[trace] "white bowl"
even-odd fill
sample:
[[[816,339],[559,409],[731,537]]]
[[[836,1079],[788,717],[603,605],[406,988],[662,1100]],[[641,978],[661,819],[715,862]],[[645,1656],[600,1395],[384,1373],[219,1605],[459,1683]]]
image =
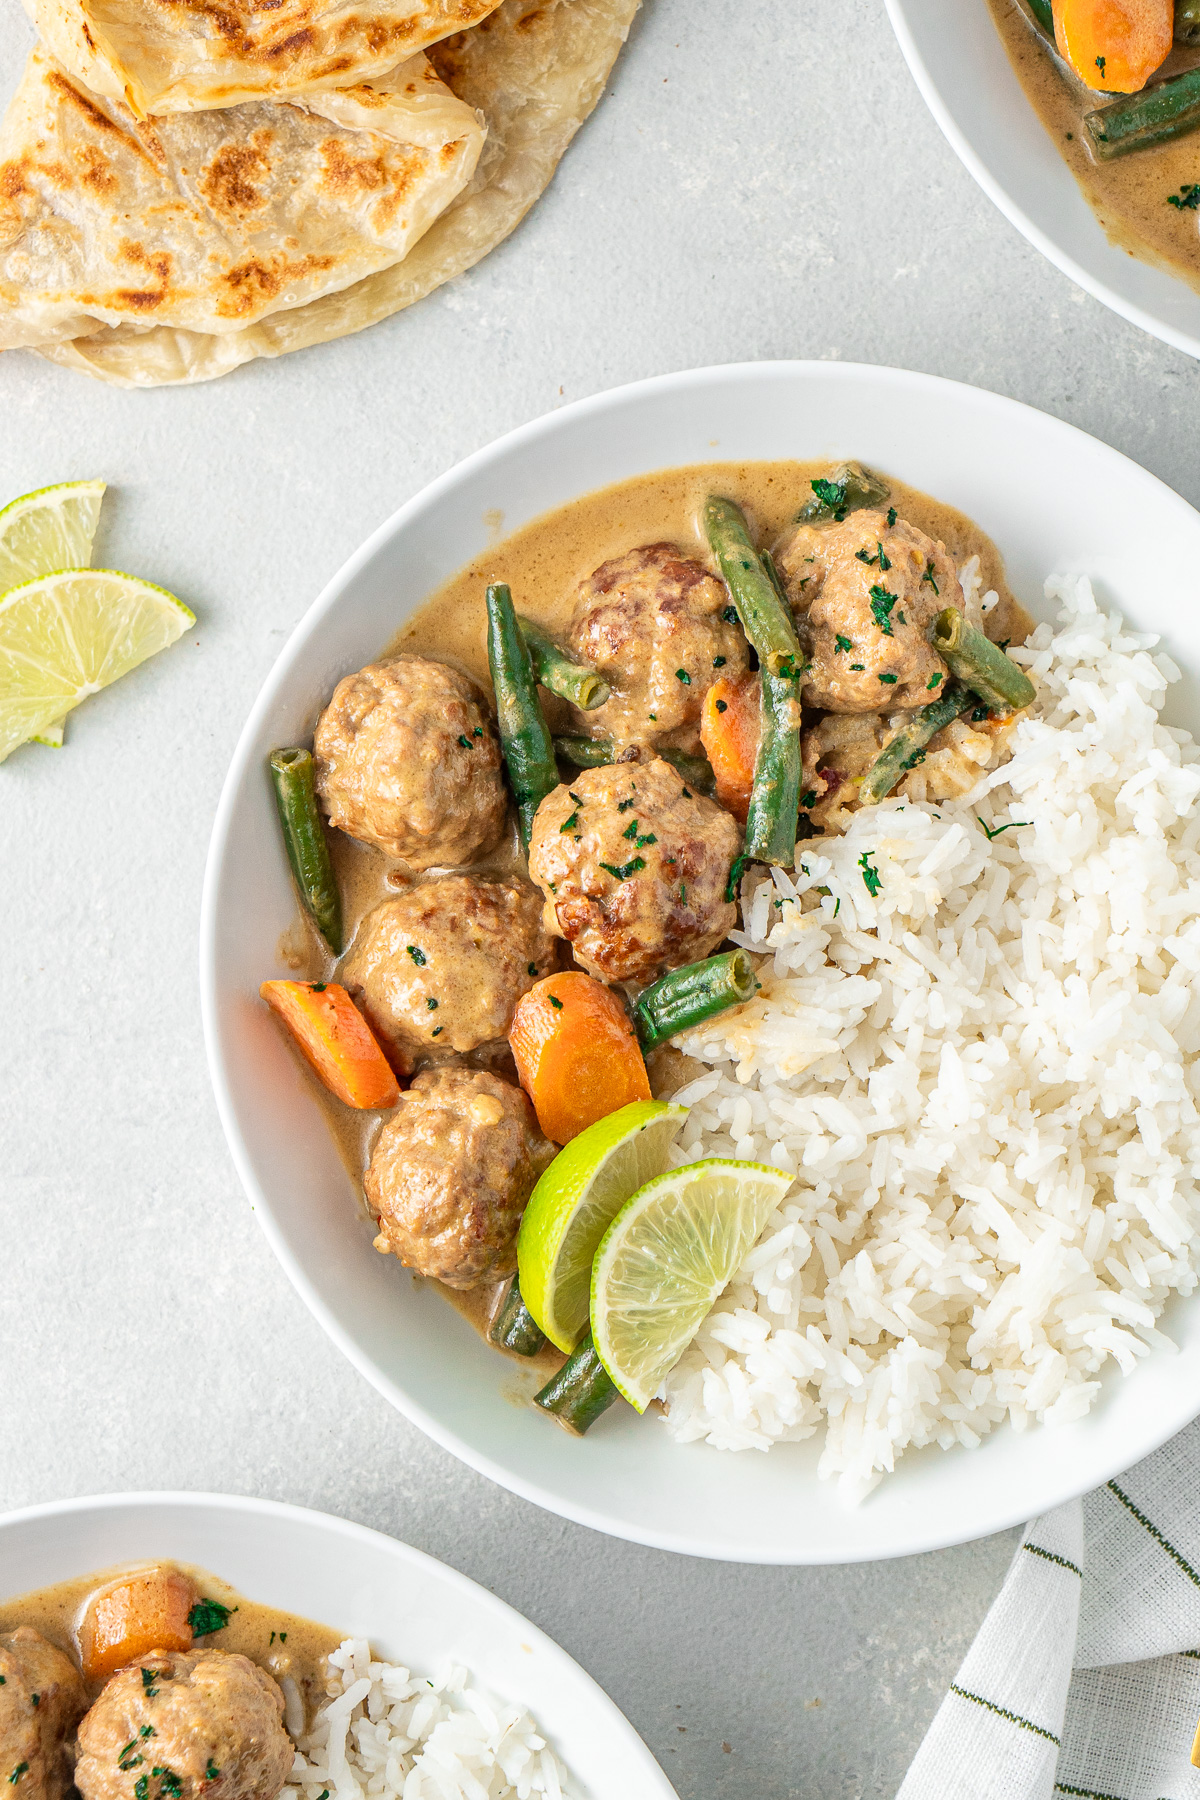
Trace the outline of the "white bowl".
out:
[[[561,1648],[509,1606],[463,1575],[395,1539],[329,1515],[251,1498],[177,1493],[149,1493],[69,1500],[0,1516],[0,1595],[6,1598],[96,1570],[137,1560],[169,1558],[203,1567],[256,1601],[311,1618],[347,1636],[367,1637],[381,1656],[436,1680],[450,1661],[466,1665],[475,1683],[499,1698],[526,1706],[590,1800],[675,1800],[674,1791],[651,1754],[613,1702]]]
[[[1041,253],[1096,299],[1142,329],[1194,357],[1200,357],[1200,295],[1180,278],[1136,259],[1111,243],[1023,90],[984,0],[886,0],[893,28],[920,92],[951,146],[988,196]]]
[[[1156,1447],[1200,1410],[1200,1304],[1170,1314],[1182,1353],[1155,1353],[1127,1383],[1113,1378],[1088,1419],[1056,1430],[996,1431],[978,1451],[912,1453],[859,1510],[847,1510],[815,1475],[818,1443],[775,1447],[767,1456],[674,1445],[660,1421],[615,1408],[583,1441],[566,1436],[530,1407],[513,1404],[528,1377],[487,1346],[447,1303],[374,1251],[348,1176],[294,1058],[256,995],[261,978],[277,973],[276,943],[296,912],[265,767],[272,746],[306,740],[337,679],[377,655],[407,615],[465,561],[487,548],[489,515],[501,511],[506,531],[585,492],[640,472],[719,459],[857,456],[964,510],[1002,547],[1013,588],[1035,612],[1050,570],[1087,570],[1136,623],[1162,632],[1186,668],[1200,671],[1200,611],[1190,603],[1200,562],[1200,516],[1152,476],[1076,429],[1004,398],[922,375],[840,364],[764,363],[705,370],[641,383],[559,410],[477,453],[404,506],[344,568],[302,621],[267,682],[239,742],[218,811],[206,877],[201,934],[201,984],[210,1069],[234,1160],[261,1224],[294,1285],[336,1343],[393,1404],[472,1467],[538,1504],[597,1529],[671,1550],[747,1562],[839,1562],[924,1551],[999,1530],[1097,1484]],[[1174,697],[1171,719],[1200,730],[1200,690],[1191,676]]]

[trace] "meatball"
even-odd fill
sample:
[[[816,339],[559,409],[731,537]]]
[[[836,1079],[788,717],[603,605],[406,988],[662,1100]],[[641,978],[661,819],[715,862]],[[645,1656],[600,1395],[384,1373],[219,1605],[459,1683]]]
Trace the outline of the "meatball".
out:
[[[451,1068],[418,1074],[377,1141],[363,1183],[380,1228],[374,1248],[397,1256],[403,1264],[454,1289],[467,1289],[503,1279],[516,1272],[516,1231],[533,1186],[556,1152],[538,1129],[530,1104],[520,1089],[488,1072]]]
[[[12,1791],[15,1800],[61,1800],[73,1782],[69,1742],[88,1703],[83,1680],[67,1656],[28,1625],[0,1635],[0,1784]]]
[[[530,874],[546,895],[546,922],[569,942],[579,965],[604,981],[645,985],[669,969],[706,956],[720,944],[736,923],[736,908],[724,898],[732,865],[742,839],[733,818],[713,802],[690,792],[679,773],[661,758],[644,763],[620,763],[580,773],[569,788],[559,787],[538,808],[529,848]]]
[[[275,1800],[292,1766],[295,1749],[282,1724],[284,1698],[272,1677],[243,1656],[212,1649],[162,1654],[119,1671],[110,1679],[80,1726],[75,1780],[84,1800],[138,1800],[139,1793],[159,1800]]]
[[[487,881],[462,874],[434,879],[376,907],[363,921],[339,978],[358,1000],[401,1071],[501,1043],[507,1035],[518,999],[541,977],[555,968],[555,948],[542,923],[540,900],[535,890],[523,881]]]
[[[779,551],[777,559],[794,612],[801,643],[810,666],[803,692],[805,705],[839,713],[868,713],[920,707],[928,702],[950,675],[946,665],[931,647],[928,631],[941,608],[964,604],[955,566],[945,548],[902,519],[864,508],[835,525],[799,525]]]
[[[699,724],[705,694],[721,670],[734,677],[747,667],[747,646],[738,625],[723,617],[731,602],[722,583],[676,545],[663,542],[640,547],[599,567],[578,589],[570,640],[575,656],[601,671],[614,690],[602,707],[578,716],[582,728],[619,745],[662,745],[695,751],[699,744]]]
[[[412,655],[370,665],[341,681],[317,724],[314,740],[317,790],[333,825],[417,870],[464,863],[494,846],[503,832],[507,807],[498,742],[485,697],[470,679],[444,664]]]

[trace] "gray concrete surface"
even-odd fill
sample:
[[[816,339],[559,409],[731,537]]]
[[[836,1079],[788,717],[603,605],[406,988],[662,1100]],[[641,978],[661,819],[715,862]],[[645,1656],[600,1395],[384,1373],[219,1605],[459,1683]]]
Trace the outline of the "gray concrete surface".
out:
[[[112,485],[98,560],[144,573],[190,600],[200,622],[177,648],[77,714],[64,752],[19,751],[0,772],[0,893],[10,972],[4,984],[0,1181],[5,1298],[0,1353],[0,1505],[121,1488],[174,1486],[258,1493],[325,1508],[392,1531],[480,1579],[551,1632],[600,1680],[644,1735],[685,1800],[884,1800],[894,1788],[1005,1570],[1011,1538],[887,1565],[817,1571],[746,1569],[673,1559],[566,1526],[462,1469],[392,1412],[329,1346],[278,1270],[236,1183],[210,1098],[198,1021],[196,938],[202,868],[217,794],[243,715],[294,622],[339,564],[396,505],[465,453],[561,402],[649,373],[745,358],[808,356],[893,363],[952,376],[1034,402],[1114,443],[1197,502],[1197,366],[1108,314],[1039,258],[972,184],[925,113],[876,0],[649,1],[605,97],[546,197],[509,244],[453,288],[364,335],[192,390],[121,393],[15,352],[0,357],[0,498],[72,476],[103,474]],[[14,83],[31,35],[16,0],[0,0],[0,88]]]

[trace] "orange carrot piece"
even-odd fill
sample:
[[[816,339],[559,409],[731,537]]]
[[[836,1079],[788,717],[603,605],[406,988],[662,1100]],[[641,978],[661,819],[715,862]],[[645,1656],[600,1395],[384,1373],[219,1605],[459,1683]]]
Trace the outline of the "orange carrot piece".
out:
[[[645,1063],[631,1022],[616,994],[583,972],[571,971],[541,979],[518,1002],[509,1038],[520,1081],[533,1103],[543,1134],[557,1145],[566,1144],[588,1126],[633,1101],[652,1098]]]
[[[736,680],[721,676],[708,690],[703,705],[701,725],[701,741],[715,776],[717,798],[724,807],[744,823],[747,817],[761,730],[761,691],[758,675],[746,675]]]
[[[1056,45],[1080,79],[1092,90],[1125,93],[1140,91],[1172,50],[1174,23],[1174,0],[1052,0]]]
[[[272,979],[261,984],[260,995],[285,1023],[298,1048],[327,1088],[347,1105],[361,1110],[395,1106],[400,1096],[396,1077],[368,1024],[342,985]]]
[[[79,1628],[78,1637],[83,1674],[90,1680],[100,1680],[127,1664],[153,1652],[184,1651],[191,1649],[193,1634],[187,1616],[199,1597],[194,1584],[178,1571],[157,1566],[123,1578],[101,1590],[89,1602]]]

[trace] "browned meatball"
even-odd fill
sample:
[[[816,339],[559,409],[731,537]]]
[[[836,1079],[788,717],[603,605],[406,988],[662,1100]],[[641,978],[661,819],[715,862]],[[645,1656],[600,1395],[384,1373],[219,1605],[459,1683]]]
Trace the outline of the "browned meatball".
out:
[[[489,1072],[450,1068],[418,1074],[378,1139],[364,1181],[366,1197],[378,1215],[377,1251],[395,1254],[404,1265],[458,1290],[504,1279],[515,1272],[517,1228],[534,1184],[556,1152],[539,1130],[524,1092]]]
[[[643,546],[600,566],[579,588],[571,634],[572,649],[579,660],[600,670],[613,688],[613,696],[600,708],[579,716],[581,728],[617,744],[662,745],[692,750],[699,746],[699,725],[705,693],[721,671],[736,677],[747,667],[747,648],[739,627],[723,616],[731,601],[722,583],[676,545],[666,542]]]
[[[777,560],[794,610],[801,643],[811,666],[802,694],[806,705],[840,713],[868,713],[897,708],[914,709],[927,703],[949,678],[949,671],[929,642],[929,629],[938,612],[947,606],[963,607],[963,596],[954,565],[944,546],[899,517],[890,527],[885,512],[863,509],[832,525],[799,525],[781,548]]]
[[[716,804],[689,791],[677,770],[656,758],[646,763],[612,765],[580,773],[569,788],[559,787],[541,804],[535,820],[529,854],[530,874],[546,894],[546,919],[570,944],[580,965],[604,981],[645,985],[669,969],[706,956],[720,944],[735,924],[736,908],[725,899],[726,885],[742,837],[733,819]]]
[[[417,870],[462,864],[494,846],[505,828],[506,806],[499,746],[486,700],[473,682],[447,665],[416,656],[403,656],[366,667],[341,681],[317,724],[314,740],[317,790],[333,825]]]
[[[295,1749],[282,1724],[284,1698],[271,1676],[241,1655],[208,1649],[190,1652],[157,1653],[112,1676],[80,1727],[75,1781],[85,1800],[199,1800],[275,1800],[291,1768]]]
[[[504,1041],[518,1000],[539,978],[555,968],[555,948],[543,925],[541,902],[535,890],[522,880],[487,880],[459,874],[425,882],[371,910],[360,927],[339,978],[360,1003],[401,1072]]]
[[[15,1800],[61,1800],[73,1782],[70,1741],[88,1704],[83,1680],[67,1656],[30,1627],[24,1626],[0,1636],[0,1787]]]

